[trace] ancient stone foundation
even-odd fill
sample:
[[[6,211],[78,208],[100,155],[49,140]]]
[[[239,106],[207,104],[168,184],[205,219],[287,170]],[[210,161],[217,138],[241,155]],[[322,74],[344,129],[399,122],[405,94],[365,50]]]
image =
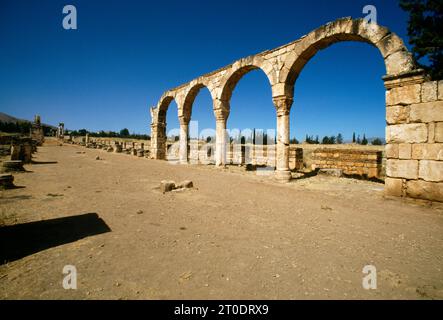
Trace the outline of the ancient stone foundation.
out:
[[[313,151],[312,157],[313,162],[312,167],[313,170],[320,169],[340,169],[346,175],[353,175],[371,178],[379,178],[382,171],[382,152],[380,151],[359,150],[347,149],[340,149],[320,148]]]

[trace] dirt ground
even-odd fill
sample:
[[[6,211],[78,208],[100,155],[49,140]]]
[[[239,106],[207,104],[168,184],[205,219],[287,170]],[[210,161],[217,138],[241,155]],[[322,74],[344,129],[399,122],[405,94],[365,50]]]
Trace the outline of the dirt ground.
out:
[[[383,184],[322,176],[296,180],[288,184],[280,184],[267,177],[236,167],[221,169],[210,166],[177,166],[169,163],[69,145],[60,146],[49,142],[35,154],[35,164],[25,166],[28,172],[15,174],[15,184],[22,188],[0,191],[0,220],[4,226],[0,228],[1,253],[0,278],[0,298],[5,299],[337,299],[443,299],[443,206],[383,197]],[[188,179],[194,182],[195,189],[162,194],[158,188],[159,182],[168,179],[179,181]],[[74,265],[77,270],[77,290],[65,290],[62,285],[64,265]],[[365,265],[375,265],[377,272],[377,290],[365,290],[362,285]]]

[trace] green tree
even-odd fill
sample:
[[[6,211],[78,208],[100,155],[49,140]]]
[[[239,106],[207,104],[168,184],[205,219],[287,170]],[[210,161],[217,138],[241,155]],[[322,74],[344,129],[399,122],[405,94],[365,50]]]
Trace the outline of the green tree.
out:
[[[123,128],[125,129],[120,130],[119,134],[121,138],[122,137],[128,137],[130,134],[129,130],[127,128]]]
[[[432,78],[438,80],[443,79],[443,1],[439,0],[400,0],[400,7],[409,13],[408,30],[409,42],[412,46],[412,51],[416,60],[422,68],[428,71]]]
[[[380,138],[376,138],[372,141],[372,145],[377,145],[375,146],[383,145],[383,143],[381,139]]]
[[[361,142],[362,145],[367,145],[368,143],[368,141],[364,133],[363,138]]]
[[[322,144],[335,144],[336,142],[336,137],[334,136],[324,136],[322,140]]]
[[[299,142],[294,136],[291,140],[290,138],[290,144],[299,144]]]
[[[356,136],[354,131],[353,134],[352,143],[356,143]]]
[[[341,133],[340,132],[337,136],[336,141],[337,144],[343,144],[343,137]]]

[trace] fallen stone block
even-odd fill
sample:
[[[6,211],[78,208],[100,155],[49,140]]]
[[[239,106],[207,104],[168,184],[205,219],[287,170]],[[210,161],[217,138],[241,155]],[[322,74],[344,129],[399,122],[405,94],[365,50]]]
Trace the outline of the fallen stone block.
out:
[[[343,171],[340,169],[320,169],[318,172],[319,175],[324,175],[336,177],[342,177],[343,175]]]
[[[117,153],[122,153],[123,149],[121,145],[120,144],[116,144],[118,145],[115,145],[115,148],[114,152]]]
[[[160,186],[160,191],[164,193],[169,192],[175,189],[176,188],[175,183],[174,181],[169,181],[163,180],[165,181],[161,181]]]
[[[186,181],[183,181],[177,184],[176,187],[177,189],[182,188],[193,188],[193,182],[189,180],[184,180]]]

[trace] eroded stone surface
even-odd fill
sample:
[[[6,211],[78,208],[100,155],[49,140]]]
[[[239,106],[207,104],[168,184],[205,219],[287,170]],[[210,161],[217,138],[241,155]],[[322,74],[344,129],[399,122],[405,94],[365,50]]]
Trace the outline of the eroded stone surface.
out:
[[[422,123],[416,124],[409,124],[391,125],[386,128],[386,137],[387,143],[422,143],[427,141],[428,135],[428,129],[427,125]]]
[[[401,197],[403,194],[403,179],[393,178],[386,178],[385,181],[385,194],[389,196],[394,196]]]
[[[169,192],[175,189],[175,183],[174,181],[170,181],[164,180],[165,181],[161,181],[160,186],[160,191],[164,193],[167,192]]]
[[[402,160],[388,159],[387,162],[386,172],[388,177],[400,178],[413,179],[418,179],[418,160]]]
[[[407,189],[406,187],[407,196],[414,198],[423,199],[434,201],[442,201],[443,197],[443,183],[428,182],[420,180],[412,180],[407,182]]]
[[[412,105],[410,111],[410,122],[417,122],[426,123],[430,122],[443,121],[443,101],[438,101],[436,102],[431,102]]]

